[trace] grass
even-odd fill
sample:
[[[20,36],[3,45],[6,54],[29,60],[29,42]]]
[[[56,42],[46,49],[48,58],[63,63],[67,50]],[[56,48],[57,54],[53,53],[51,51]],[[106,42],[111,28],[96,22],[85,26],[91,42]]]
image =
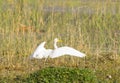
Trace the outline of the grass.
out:
[[[97,82],[97,79],[94,73],[94,72],[89,69],[83,69],[75,68],[59,67],[54,67],[56,68],[52,67],[49,67],[45,68],[41,69],[43,70],[39,70],[33,73],[32,73],[25,77],[17,76],[15,76],[17,77],[13,79],[9,78],[5,78],[2,80],[0,81],[3,82],[14,82],[19,83],[17,82],[28,83],[40,83],[42,82],[47,83],[51,83],[55,82],[59,83],[64,82],[71,82],[69,83],[73,82],[71,83],[76,82],[74,83],[78,82],[76,83],[80,82],[80,83],[95,82],[93,83]]]
[[[23,76],[27,74],[27,75],[45,67],[51,66],[55,67],[59,67],[63,66],[67,67],[84,68],[89,68],[94,71],[96,75],[99,80],[99,82],[116,82],[116,83],[120,81],[120,77],[119,73],[120,67],[119,68],[120,62],[120,48],[119,50],[120,44],[120,37],[119,39],[120,33],[120,14],[119,3],[111,1],[107,1],[103,3],[104,2],[98,1],[94,2],[90,1],[89,2],[77,1],[69,0],[71,1],[64,1],[60,0],[60,4],[56,0],[52,1],[44,0],[35,0],[37,1],[30,0],[22,1],[24,0],[16,1],[8,0],[6,1],[0,1],[0,37],[0,56],[1,54],[0,61],[0,74],[1,80],[4,80],[4,78],[9,78],[13,79],[17,77],[18,76]],[[53,40],[56,36],[57,37],[63,40],[63,43],[58,46],[67,45],[73,47],[81,51],[82,52],[86,53],[87,57],[84,59],[74,57],[70,57],[64,56],[59,58],[53,59],[49,59],[46,64],[47,65],[43,65],[41,64],[45,61],[43,60],[29,60],[29,57],[40,42],[45,41],[47,41],[46,47],[49,48],[53,48],[52,43],[53,45]],[[60,11],[56,11],[57,6],[59,10]],[[47,8],[49,8],[49,12]]]
[[[42,82],[46,82],[44,83],[48,82],[50,83],[55,82],[53,83],[58,82],[58,83],[65,82],[70,82],[74,83],[74,82],[76,83],[81,82],[79,83],[91,82],[95,82],[93,83],[97,82],[97,80],[93,72],[88,69],[82,69],[76,68],[78,69],[72,68],[66,68],[62,67],[64,68],[60,67],[61,68],[57,67],[59,68],[53,68],[49,67],[51,68],[45,68],[34,73],[29,75],[29,76],[25,81],[29,83],[37,82],[41,83]]]

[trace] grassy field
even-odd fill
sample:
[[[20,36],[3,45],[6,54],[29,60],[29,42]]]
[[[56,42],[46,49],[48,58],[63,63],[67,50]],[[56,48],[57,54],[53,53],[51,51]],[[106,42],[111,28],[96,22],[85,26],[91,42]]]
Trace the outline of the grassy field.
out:
[[[102,1],[90,1],[68,0],[35,0],[37,1],[31,0],[4,0],[6,1],[1,0],[0,3],[0,59],[0,79],[4,81],[4,78],[9,78],[13,79],[19,76],[23,76],[23,77],[40,69],[51,66],[54,67],[62,67],[83,68],[87,68],[94,71],[97,78],[101,83],[116,83],[120,82],[120,4],[116,1],[111,1],[109,0],[104,2]],[[61,46],[67,45],[73,47],[78,50],[87,54],[86,58],[80,58],[74,57],[64,56],[54,59],[49,59],[44,66],[44,59],[40,60],[29,60],[29,56],[33,53],[34,49],[38,46],[41,41],[47,41],[46,48],[53,48],[53,41],[56,36],[64,41],[58,45]]]

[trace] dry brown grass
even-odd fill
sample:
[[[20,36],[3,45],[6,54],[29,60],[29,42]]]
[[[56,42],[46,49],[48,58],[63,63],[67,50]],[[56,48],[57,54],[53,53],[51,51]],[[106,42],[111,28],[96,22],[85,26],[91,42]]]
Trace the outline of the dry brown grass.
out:
[[[92,13],[83,13],[79,11],[73,12],[70,11],[66,12],[54,12],[52,9],[51,12],[47,12],[38,10],[37,8],[44,8],[45,3],[44,0],[41,4],[39,1],[33,2],[26,1],[22,3],[22,2],[18,5],[15,4],[16,2],[10,0],[10,3],[9,0],[6,4],[6,5],[11,4],[15,7],[14,11],[8,8],[3,11],[0,12],[1,13],[0,18],[1,18],[0,23],[1,21],[0,28],[0,43],[1,41],[0,50],[0,76],[3,77],[13,77],[13,78],[18,75],[23,75],[31,73],[44,67],[51,66],[64,66],[73,67],[88,68],[93,69],[98,77],[99,78],[103,80],[109,80],[106,78],[110,75],[113,77],[110,79],[108,79],[113,82],[115,80],[119,81],[120,79],[119,73],[120,67],[119,68],[120,62],[120,57],[119,59],[120,52],[120,48],[119,50],[120,44],[120,37],[119,39],[120,33],[120,24],[119,19],[120,21],[120,14],[119,3],[115,2],[107,2],[107,0],[104,4],[104,8],[102,5],[103,2],[99,3],[100,2],[79,2],[79,4],[77,2],[71,0],[68,4],[67,2],[63,3],[62,2],[58,5],[62,8],[66,8],[66,7],[75,9],[74,8],[74,7],[79,10],[78,5],[82,8],[82,6],[84,6],[82,10],[81,11],[85,10],[88,8],[92,9]],[[29,57],[33,52],[40,42],[45,41],[47,41],[46,48],[53,48],[53,40],[56,36],[57,37],[63,40],[63,43],[59,44],[59,46],[67,45],[73,47],[82,52],[86,53],[86,58],[82,58],[70,57],[65,56],[54,59],[48,59],[45,65],[43,65],[44,61],[44,59],[40,60],[30,60]],[[36,4],[33,8],[27,9],[23,8],[27,6],[31,8],[30,4]],[[52,3],[48,1],[47,0],[48,7],[51,7]],[[115,15],[111,8],[115,8]],[[20,4],[23,4],[22,11]],[[52,7],[56,6],[55,2]],[[39,2],[40,4],[38,5]]]

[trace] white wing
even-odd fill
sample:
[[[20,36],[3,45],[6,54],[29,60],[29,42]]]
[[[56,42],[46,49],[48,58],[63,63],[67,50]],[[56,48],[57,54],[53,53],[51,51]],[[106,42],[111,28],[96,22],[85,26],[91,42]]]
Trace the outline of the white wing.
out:
[[[53,51],[50,56],[52,58],[54,58],[59,57],[63,55],[68,55],[80,57],[85,57],[86,55],[85,54],[78,51],[73,48],[65,46],[63,47],[61,47],[54,50]]]
[[[46,49],[45,50],[44,46],[46,42],[42,42],[36,49],[34,52],[30,57],[31,58],[35,58],[42,59],[44,57]]]

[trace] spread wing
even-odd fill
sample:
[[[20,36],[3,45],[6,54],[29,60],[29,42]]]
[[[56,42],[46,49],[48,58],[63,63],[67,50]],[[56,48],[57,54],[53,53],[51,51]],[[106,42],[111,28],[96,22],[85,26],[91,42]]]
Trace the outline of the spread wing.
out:
[[[45,50],[44,46],[46,42],[42,42],[36,49],[34,52],[30,57],[31,58],[35,58],[42,59],[45,54],[46,48]]]
[[[54,50],[53,51],[50,56],[52,58],[61,57],[59,56],[66,55],[75,56],[79,57],[83,57],[87,56],[83,53],[82,53],[75,49],[70,47],[64,46],[65,47],[61,47]]]

